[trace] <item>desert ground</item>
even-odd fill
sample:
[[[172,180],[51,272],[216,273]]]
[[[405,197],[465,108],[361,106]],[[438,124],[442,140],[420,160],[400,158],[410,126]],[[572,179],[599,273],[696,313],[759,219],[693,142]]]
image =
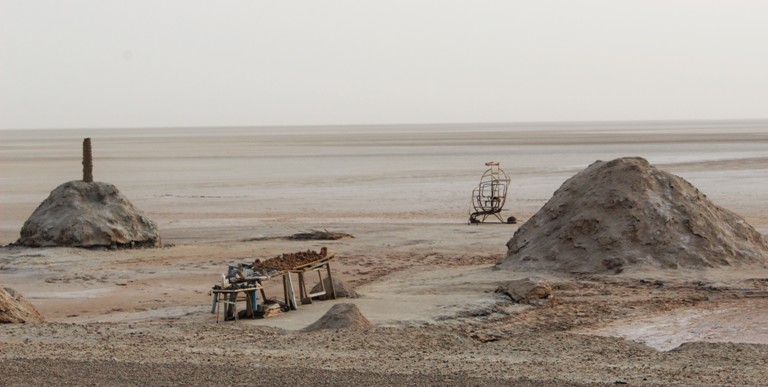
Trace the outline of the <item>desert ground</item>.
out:
[[[0,286],[17,289],[45,316],[45,324],[0,324],[0,385],[263,385],[564,385],[622,384],[637,385],[764,385],[768,374],[768,268],[761,266],[674,270],[643,266],[612,274],[533,272],[494,269],[516,229],[542,207],[563,182],[595,161],[636,155],[691,182],[717,204],[736,213],[766,236],[768,229],[768,122],[735,122],[391,126],[387,127],[232,128],[1,131],[0,136],[0,246]],[[146,249],[29,248],[13,246],[26,219],[58,184],[81,178],[81,144],[84,137],[93,138],[94,180],[112,183],[159,226],[164,248]],[[266,319],[215,322],[209,291],[230,265],[326,246],[334,255],[333,274],[362,297],[318,302]],[[499,161],[512,180],[504,217],[515,216],[520,223],[467,225],[470,195],[489,161]],[[549,283],[557,303],[543,307],[518,304],[493,291],[509,280],[533,278]],[[338,303],[355,303],[374,329],[301,331]],[[354,238],[329,241],[294,241],[280,238],[313,229],[352,234]],[[282,284],[276,279],[265,281],[267,296],[281,296]]]

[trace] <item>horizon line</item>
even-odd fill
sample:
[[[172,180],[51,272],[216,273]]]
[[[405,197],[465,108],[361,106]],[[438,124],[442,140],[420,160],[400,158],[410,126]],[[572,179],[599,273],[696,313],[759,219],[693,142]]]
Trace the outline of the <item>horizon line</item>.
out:
[[[631,124],[635,125],[654,124],[695,124],[740,123],[768,123],[768,118],[746,118],[732,119],[725,118],[721,119],[666,119],[632,120],[600,120],[550,121],[498,121],[476,122],[454,122],[410,123],[374,123],[336,124],[312,124],[302,125],[296,124],[258,125],[198,125],[182,126],[178,125],[166,126],[114,126],[92,127],[46,127],[24,128],[0,128],[0,131],[51,130],[141,130],[166,129],[257,129],[261,128],[268,129],[278,128],[282,129],[299,128],[358,128],[423,127],[459,127],[476,125],[489,127],[512,126],[558,126],[562,125],[573,126],[619,124],[624,125]]]

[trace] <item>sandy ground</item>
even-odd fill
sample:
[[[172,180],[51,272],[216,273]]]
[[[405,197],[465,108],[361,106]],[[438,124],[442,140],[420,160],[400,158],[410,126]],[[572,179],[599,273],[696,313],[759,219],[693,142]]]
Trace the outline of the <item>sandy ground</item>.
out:
[[[522,128],[486,127],[320,128],[266,129],[0,132],[0,245],[14,242],[24,221],[57,184],[80,178],[81,138],[93,137],[95,179],[111,183],[159,224],[166,248],[142,250],[0,249],[0,285],[19,289],[50,322],[44,324],[0,326],[0,384],[249,384],[388,385],[617,384],[761,384],[768,375],[768,270],[757,268],[697,271],[628,270],[617,276],[562,276],[492,270],[492,264],[502,258],[516,225],[466,225],[469,196],[489,160],[500,161],[513,180],[506,216],[513,215],[524,221],[546,202],[563,181],[595,160],[641,155],[657,166],[686,178],[717,203],[743,216],[763,234],[768,233],[768,123],[722,123],[718,125],[651,125],[619,129],[599,126]],[[333,273],[364,296],[358,299],[317,302],[273,318],[215,324],[208,291],[229,264],[323,246],[334,252]],[[338,302],[354,302],[377,328],[364,332],[299,332]],[[516,304],[492,291],[508,280],[533,276],[551,282],[558,304],[544,309]],[[251,240],[288,235],[315,229],[352,233],[356,238],[332,241]],[[268,296],[281,294],[279,282],[266,281]]]

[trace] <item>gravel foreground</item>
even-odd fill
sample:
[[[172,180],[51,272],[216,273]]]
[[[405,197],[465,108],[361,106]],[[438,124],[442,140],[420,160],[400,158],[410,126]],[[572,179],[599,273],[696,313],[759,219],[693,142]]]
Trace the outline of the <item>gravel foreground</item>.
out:
[[[380,385],[472,386],[517,385],[531,386],[597,384],[662,385],[675,384],[698,385],[762,385],[768,376],[768,344],[690,343],[668,352],[659,352],[649,347],[619,339],[568,333],[521,334],[486,343],[472,339],[460,331],[447,328],[375,328],[371,330],[298,332],[239,324],[138,323],[86,324],[43,323],[31,325],[5,325],[0,328],[0,384],[7,386],[40,385]]]
[[[399,386],[408,385],[431,386],[507,386],[511,381],[495,378],[471,377],[466,375],[404,374],[384,374],[360,371],[336,371],[306,368],[265,368],[255,367],[247,369],[238,366],[222,365],[202,368],[191,367],[187,364],[177,363],[166,364],[161,367],[149,364],[105,362],[39,361],[33,364],[20,360],[3,362],[4,369],[0,373],[4,379],[3,385],[69,385],[73,386],[86,385],[123,386],[146,385],[219,385],[247,386],[288,385],[338,386],[343,385],[366,386]],[[523,386],[553,386],[558,384],[519,380],[515,380],[513,384]]]

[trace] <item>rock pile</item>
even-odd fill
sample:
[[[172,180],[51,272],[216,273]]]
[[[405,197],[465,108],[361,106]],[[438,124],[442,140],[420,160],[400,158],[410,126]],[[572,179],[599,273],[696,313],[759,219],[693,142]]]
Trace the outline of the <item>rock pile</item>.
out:
[[[620,272],[629,266],[647,265],[663,268],[702,268],[744,264],[767,264],[768,245],[762,236],[741,217],[712,203],[706,196],[684,179],[656,168],[641,158],[621,158],[609,162],[597,161],[565,182],[542,208],[518,230],[507,244],[509,253],[498,266],[504,269],[521,269],[550,270],[562,272]]]
[[[51,247],[58,246],[81,247],[152,247],[160,245],[160,237],[155,223],[138,210],[111,184],[100,182],[70,181],[59,186],[44,200],[25,223],[21,230],[21,238],[14,244],[32,247]]]
[[[43,322],[44,320],[42,316],[21,294],[10,288],[0,288],[0,323],[28,323]]]
[[[263,261],[259,259],[256,259],[253,264],[254,270],[289,270],[323,259],[327,257],[327,247],[322,247],[319,253],[313,250],[309,250],[295,253],[285,253],[275,257]]]

